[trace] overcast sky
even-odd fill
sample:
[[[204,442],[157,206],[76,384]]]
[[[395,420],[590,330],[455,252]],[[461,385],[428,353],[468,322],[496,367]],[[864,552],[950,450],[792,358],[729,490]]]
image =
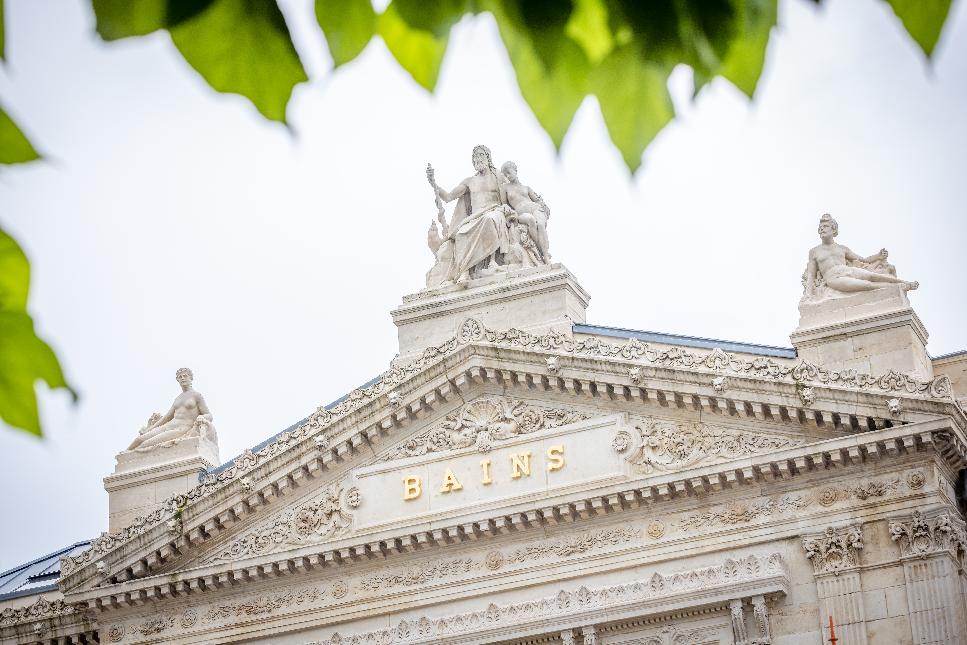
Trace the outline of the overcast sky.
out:
[[[516,160],[522,180],[542,193],[553,212],[549,227],[552,250],[592,295],[588,321],[599,324],[786,346],[799,317],[800,278],[820,214],[829,211],[840,221],[840,241],[866,256],[886,246],[900,276],[922,282],[910,298],[931,335],[928,349],[935,356],[967,347],[965,220],[967,197],[967,2],[956,1],[931,65],[879,0],[828,0],[820,10],[804,0],[784,0],[755,103],[721,80],[690,102],[691,72],[679,68],[670,80],[679,116],[648,150],[643,168],[632,180],[612,147],[593,98],[580,108],[559,156],[528,111],[490,16],[466,19],[455,28],[435,96],[416,86],[376,39],[359,59],[334,74],[309,0],[282,3],[312,81],[297,88],[288,111],[291,130],[263,120],[245,99],[211,91],[178,55],[166,33],[108,45],[97,40],[89,1],[7,0],[7,63],[0,71],[0,98],[48,160],[0,172],[0,223],[21,242],[33,265],[30,310],[83,398],[73,407],[66,395],[38,388],[46,437],[43,441],[0,427],[1,569],[100,533],[107,525],[107,497],[101,481],[152,411],[164,412],[178,392],[174,370],[189,365],[215,416],[224,462],[383,371],[398,349],[389,311],[421,286],[432,259],[424,238],[435,209],[423,172],[429,160],[447,189],[471,173],[470,149],[480,142],[490,146],[497,162]]]

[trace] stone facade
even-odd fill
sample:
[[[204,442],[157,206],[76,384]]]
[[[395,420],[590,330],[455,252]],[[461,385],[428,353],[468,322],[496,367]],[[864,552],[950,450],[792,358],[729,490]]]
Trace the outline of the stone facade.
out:
[[[793,338],[800,355],[725,343],[709,348],[644,339],[633,333],[591,334],[583,324],[588,295],[562,264],[515,267],[409,295],[393,314],[400,331],[401,355],[375,382],[308,416],[303,424],[186,486],[183,471],[151,465],[120,469],[105,481],[113,496],[118,475],[156,484],[160,492],[141,516],[94,541],[88,551],[61,559],[59,591],[4,601],[0,608],[0,643],[260,643],[276,645],[340,645],[434,643],[562,643],[648,645],[721,644],[817,645],[826,642],[831,616],[841,643],[967,643],[963,561],[967,539],[959,490],[967,458],[967,417],[951,382],[963,382],[964,363],[953,356],[934,367],[924,349],[926,336],[903,291],[888,287],[808,305]],[[205,460],[198,440],[178,448]],[[890,324],[866,324],[883,311]],[[857,305],[866,312],[858,318],[844,312]]]

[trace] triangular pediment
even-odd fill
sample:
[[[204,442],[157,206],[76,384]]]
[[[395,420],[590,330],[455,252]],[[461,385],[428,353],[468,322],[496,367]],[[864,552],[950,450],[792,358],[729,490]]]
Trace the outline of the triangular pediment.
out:
[[[227,566],[281,552],[308,552],[326,544],[337,550],[371,537],[374,544],[385,544],[394,531],[407,536],[414,525],[442,526],[445,518],[458,523],[480,512],[525,513],[544,504],[557,505],[618,482],[641,483],[844,436],[861,424],[890,425],[884,394],[931,397],[944,383],[919,384],[908,378],[883,381],[829,373],[803,363],[744,359],[715,349],[704,354],[682,349],[656,349],[633,339],[621,345],[594,338],[577,340],[555,332],[541,337],[516,330],[493,332],[478,323],[466,325],[456,337],[405,365],[395,365],[371,386],[353,392],[334,406],[320,409],[301,424],[257,452],[248,451],[185,496],[170,501],[122,535],[103,537],[95,548],[65,564],[65,588],[78,589],[176,571]],[[821,393],[832,383],[854,388],[848,407]],[[511,455],[529,452],[531,474],[513,478]],[[420,477],[422,494],[407,500],[404,477]],[[448,468],[463,488],[441,492]],[[491,458],[493,484],[483,484],[482,460]],[[924,412],[908,415],[909,422],[931,417]],[[532,485],[510,489],[506,478]],[[564,466],[548,471],[563,456]],[[563,455],[548,450],[563,445]]]

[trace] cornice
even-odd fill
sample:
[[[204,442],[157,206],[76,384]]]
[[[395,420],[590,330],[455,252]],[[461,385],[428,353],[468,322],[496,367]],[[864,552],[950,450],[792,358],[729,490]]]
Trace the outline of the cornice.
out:
[[[804,362],[784,364],[770,358],[745,359],[718,349],[702,353],[679,348],[655,350],[634,338],[619,346],[594,337],[577,340],[556,332],[539,336],[516,330],[495,332],[470,319],[464,324],[459,335],[403,366],[394,366],[371,386],[355,391],[335,406],[318,410],[301,425],[256,453],[247,450],[227,469],[210,475],[186,495],[173,497],[149,515],[119,533],[98,538],[90,550],[74,558],[62,558],[61,590],[72,590],[98,579],[119,581],[150,575],[172,558],[211,538],[291,489],[301,485],[424,416],[456,396],[486,382],[538,392],[554,391],[601,401],[623,401],[667,408],[689,408],[726,416],[844,430],[888,428],[894,424],[945,413],[960,428],[967,424],[963,413],[949,397],[949,380],[942,376],[927,383],[893,373],[877,378],[852,372],[832,372]],[[899,394],[904,402],[901,418],[891,415],[885,397]]]
[[[963,457],[964,436],[941,419],[823,441],[763,455],[601,486],[580,495],[554,495],[530,504],[517,504],[485,517],[468,510],[452,517],[449,524],[436,529],[423,525],[402,531],[383,531],[377,534],[352,536],[315,546],[234,562],[226,562],[178,572],[176,576],[158,575],[72,593],[71,600],[103,611],[186,594],[207,593],[245,583],[295,575],[316,569],[336,569],[426,548],[485,540],[510,532],[525,533],[563,522],[579,523],[588,519],[695,496],[710,500],[717,492],[754,483],[767,487],[773,482],[788,483],[805,474],[835,469],[838,474],[870,461],[883,462],[895,458],[907,461],[906,454],[931,451],[967,462]]]

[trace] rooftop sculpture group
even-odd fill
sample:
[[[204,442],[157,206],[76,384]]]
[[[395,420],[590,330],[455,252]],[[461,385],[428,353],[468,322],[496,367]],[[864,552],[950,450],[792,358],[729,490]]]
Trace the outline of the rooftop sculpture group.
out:
[[[503,164],[499,174],[495,168],[489,148],[480,144],[473,149],[472,162],[476,173],[460,182],[452,191],[446,191],[436,184],[432,167],[427,166],[427,177],[435,193],[438,212],[439,230],[436,222],[432,222],[428,235],[428,246],[435,256],[435,264],[427,274],[426,287],[432,288],[454,284],[464,288],[470,280],[515,269],[545,265],[550,263],[549,245],[546,231],[549,209],[537,193],[518,180],[516,163],[509,161]],[[442,203],[458,200],[451,219],[447,224]]]

